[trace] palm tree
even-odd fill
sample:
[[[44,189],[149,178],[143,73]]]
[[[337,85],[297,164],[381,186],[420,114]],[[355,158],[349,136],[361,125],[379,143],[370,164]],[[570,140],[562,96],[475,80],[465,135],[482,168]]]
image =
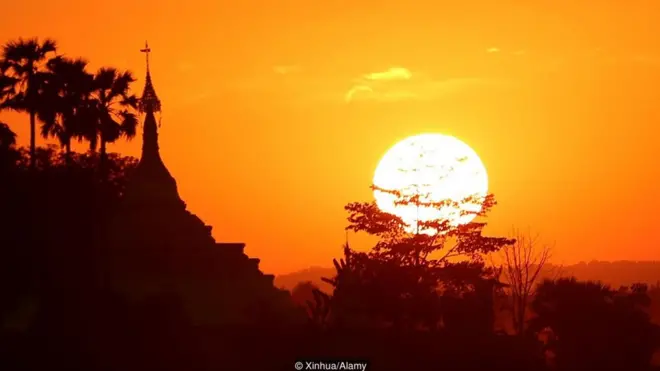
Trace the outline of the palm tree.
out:
[[[7,124],[0,122],[0,150],[6,150],[10,148],[16,144],[16,134],[11,130]]]
[[[0,121],[0,150],[4,150],[16,144],[16,134],[12,131],[10,129],[8,125]],[[1,73],[0,74],[0,109],[2,109],[4,105],[6,98],[12,94],[14,90],[14,79]]]
[[[130,92],[130,85],[136,80],[129,71],[121,72],[114,68],[101,68],[94,77],[93,86],[93,102],[92,119],[89,123],[85,136],[90,142],[90,149],[94,152],[100,143],[101,168],[103,169],[107,155],[107,143],[112,143],[123,136],[130,140],[135,136],[138,123],[136,115],[133,111],[137,108],[138,98]]]
[[[4,71],[0,70],[0,108],[3,108],[3,105],[6,99],[14,94],[15,89],[16,81],[15,79],[2,73]]]
[[[90,115],[91,96],[93,85],[93,76],[86,71],[87,62],[82,59],[70,59],[62,57],[52,58],[48,63],[48,69],[50,73],[44,84],[44,103],[38,111],[38,116],[43,123],[41,132],[44,137],[56,137],[65,151],[66,161],[70,162],[71,152],[71,139],[75,138],[79,140],[84,139],[84,126]]]
[[[44,76],[43,71],[44,62],[48,60],[50,55],[56,52],[56,41],[49,39],[39,42],[38,38],[26,39],[19,38],[18,40],[8,42],[3,48],[0,68],[6,76],[13,79],[14,85],[14,90],[4,102],[2,108],[9,108],[21,112],[29,112],[30,120],[30,161],[31,167],[35,166],[36,142],[36,123],[37,113],[40,103],[40,92]]]
[[[13,147],[15,146],[16,142],[16,134],[11,130],[7,124],[0,122],[0,180],[3,180],[4,174],[3,174],[7,169],[7,165],[15,165],[20,155],[17,150],[16,152]]]

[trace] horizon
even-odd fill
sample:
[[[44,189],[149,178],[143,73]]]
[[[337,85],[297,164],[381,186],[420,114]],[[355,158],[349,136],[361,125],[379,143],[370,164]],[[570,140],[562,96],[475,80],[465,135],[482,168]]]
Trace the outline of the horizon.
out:
[[[552,263],[565,264],[603,260],[659,261],[660,232],[652,226],[653,212],[660,204],[654,192],[660,176],[652,151],[660,115],[653,89],[660,84],[660,49],[653,37],[660,32],[659,4],[646,1],[601,4],[597,12],[585,2],[543,2],[523,6],[510,3],[495,6],[484,1],[451,5],[407,4],[405,12],[392,2],[382,2],[376,13],[369,2],[348,5],[294,1],[256,15],[248,2],[230,9],[208,1],[179,13],[175,4],[163,4],[157,9],[146,3],[119,2],[107,11],[109,16],[124,17],[123,23],[137,25],[111,33],[96,32],[93,23],[85,34],[72,27],[84,21],[87,13],[62,12],[67,6],[39,1],[28,2],[45,10],[40,14],[17,13],[0,25],[1,43],[20,36],[54,37],[62,54],[89,59],[91,71],[105,65],[132,71],[137,79],[132,88],[139,94],[145,81],[144,55],[139,52],[147,39],[151,48],[151,76],[163,105],[162,125],[159,129],[161,154],[191,212],[212,227],[216,241],[246,243],[246,254],[261,259],[261,270],[279,275],[300,271],[311,266],[330,267],[345,240],[346,203],[374,199],[369,188],[380,158],[398,141],[425,131],[455,136],[472,147],[484,163],[498,204],[488,216],[487,235],[507,235],[511,228],[529,229],[554,246]],[[27,115],[3,112],[0,116],[18,135],[19,146],[29,143]],[[108,146],[110,150],[139,158],[140,136],[131,141]],[[368,249],[368,240],[350,236],[361,249]],[[86,11],[95,13],[100,4],[90,3]],[[487,33],[474,30],[472,24],[480,24]],[[476,2],[484,12],[470,11]],[[27,26],[33,34],[22,35]]]
[[[660,264],[660,260],[617,260],[611,261],[593,260],[591,261],[582,261],[567,265],[568,266],[570,267],[582,265],[587,265],[595,263],[610,263],[608,264],[625,263],[639,264],[641,263]],[[306,272],[312,270],[333,270],[334,268],[331,264],[326,266],[311,266],[294,271],[288,272],[281,274],[275,275],[278,277],[297,274]],[[549,260],[544,265],[551,267],[565,267],[566,265],[556,264]]]

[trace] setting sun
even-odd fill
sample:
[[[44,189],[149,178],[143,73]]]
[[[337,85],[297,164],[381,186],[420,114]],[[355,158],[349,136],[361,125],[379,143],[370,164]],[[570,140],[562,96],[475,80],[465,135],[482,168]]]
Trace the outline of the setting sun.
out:
[[[418,221],[447,220],[453,225],[465,224],[470,222],[481,207],[481,199],[486,196],[488,189],[488,180],[485,168],[477,154],[468,145],[453,137],[440,134],[422,134],[404,139],[395,145],[384,155],[376,169],[373,182],[375,187],[387,190],[400,191],[404,197],[419,195],[421,202],[440,202],[448,200],[461,203],[457,205],[451,205],[440,208],[420,207],[411,204],[405,205],[396,204],[397,196],[375,189],[374,196],[380,209],[400,217],[414,230]],[[473,200],[465,202],[471,196]]]

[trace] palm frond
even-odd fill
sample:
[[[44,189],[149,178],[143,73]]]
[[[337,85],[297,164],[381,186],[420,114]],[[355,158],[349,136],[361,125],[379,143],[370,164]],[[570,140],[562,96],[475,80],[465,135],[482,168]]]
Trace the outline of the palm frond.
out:
[[[0,100],[4,99],[5,97],[10,96],[16,92],[16,87],[18,80],[15,78],[0,73]]]
[[[103,67],[98,70],[94,77],[95,81],[95,89],[99,91],[106,91],[112,89],[113,83],[116,78],[117,70],[113,68]]]
[[[38,38],[25,39],[19,38],[20,39],[8,41],[4,46],[2,53],[2,59],[9,62],[13,63],[13,66],[19,65],[33,67],[35,63],[41,62],[46,59],[48,54],[56,52],[57,44],[53,39],[45,39],[41,44]]]
[[[129,71],[119,72],[116,68],[104,67],[98,70],[93,78],[93,88],[92,101],[90,113],[91,121],[95,127],[94,134],[89,133],[103,142],[111,143],[123,136],[128,139],[133,138],[136,134],[138,123],[136,115],[129,109],[136,109],[139,100],[134,95],[130,95],[130,84],[136,80]]]
[[[0,148],[8,148],[14,146],[16,143],[16,135],[10,128],[8,124],[0,122]]]
[[[124,110],[119,113],[122,118],[121,127],[121,132],[123,136],[130,140],[130,139],[134,138],[137,132],[138,122],[137,116],[133,113],[126,111],[128,110]]]
[[[40,48],[41,53],[45,54],[53,52],[56,52],[57,48],[57,42],[53,39],[47,38],[43,40],[43,41]]]
[[[101,132],[101,138],[106,142],[111,143],[116,141],[122,134],[122,130],[121,123],[115,120],[111,115],[107,115],[102,118],[101,127],[100,134]]]
[[[25,112],[28,106],[25,94],[26,93],[20,92],[8,98],[0,104],[0,109],[7,109],[12,110],[18,112]]]
[[[128,95],[123,97],[119,104],[122,106],[126,107],[130,107],[137,110],[139,102],[139,98],[135,95]]]
[[[130,71],[126,71],[118,74],[114,82],[111,90],[111,94],[113,97],[118,96],[126,96],[130,88],[130,84],[134,82],[135,79]]]

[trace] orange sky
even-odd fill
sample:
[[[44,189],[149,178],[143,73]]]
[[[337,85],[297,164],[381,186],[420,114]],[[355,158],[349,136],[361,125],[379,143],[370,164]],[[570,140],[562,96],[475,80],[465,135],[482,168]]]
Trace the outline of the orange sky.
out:
[[[344,239],[344,203],[371,199],[369,187],[378,160],[392,144],[410,135],[431,131],[454,135],[472,146],[486,165],[499,204],[490,216],[489,233],[506,233],[514,226],[539,232],[545,240],[556,243],[553,261],[566,263],[595,259],[660,259],[660,229],[652,222],[660,205],[657,194],[660,172],[653,149],[660,131],[660,101],[656,100],[660,79],[660,3],[656,0],[549,1],[496,1],[286,0],[186,1],[160,0],[99,2],[27,0],[20,7],[39,12],[17,11],[0,21],[0,42],[19,36],[54,37],[64,54],[88,57],[94,70],[103,64],[130,69],[140,78],[135,87],[142,91],[145,57],[139,51],[147,38],[152,48],[152,76],[163,105],[161,153],[190,209],[213,227],[216,240],[247,242],[247,254],[261,258],[263,271],[282,273],[315,265],[329,266]],[[0,119],[9,122],[20,137],[20,144],[27,144],[28,116],[2,113]],[[129,155],[139,155],[140,139],[110,147]],[[369,80],[367,75],[392,69],[398,80]],[[359,85],[368,85],[374,92],[357,89],[348,103],[345,94]]]

